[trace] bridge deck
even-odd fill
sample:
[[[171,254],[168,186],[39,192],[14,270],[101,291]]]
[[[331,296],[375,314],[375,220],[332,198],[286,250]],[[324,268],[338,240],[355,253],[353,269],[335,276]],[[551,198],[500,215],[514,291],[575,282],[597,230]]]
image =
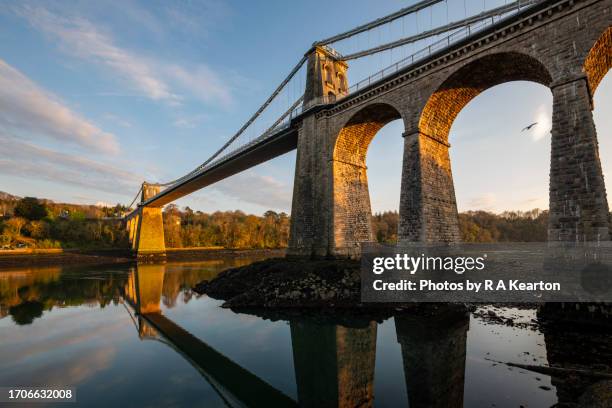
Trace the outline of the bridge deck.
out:
[[[220,162],[212,167],[184,181],[171,186],[142,204],[146,206],[159,207],[165,205],[202,188],[279,156],[297,148],[297,129],[290,126],[257,143],[238,153],[238,154]]]

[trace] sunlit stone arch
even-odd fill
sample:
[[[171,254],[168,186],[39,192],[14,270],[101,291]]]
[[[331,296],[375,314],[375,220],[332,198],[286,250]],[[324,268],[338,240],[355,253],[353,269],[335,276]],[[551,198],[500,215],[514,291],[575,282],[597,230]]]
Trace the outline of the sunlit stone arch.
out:
[[[441,72],[429,82],[430,94],[423,93],[417,108],[417,117],[415,125],[406,132],[405,139],[400,216],[399,239],[404,242],[458,242],[460,238],[457,207],[449,151],[449,132],[459,113],[467,104],[484,91],[504,83],[516,81],[528,81],[550,86],[553,80],[549,69],[538,59],[526,53],[512,50],[486,54],[459,65],[452,71]]]
[[[601,82],[608,72],[612,67],[612,27],[608,27],[598,39],[589,51],[583,65],[583,70],[586,75],[589,87],[590,94],[592,98]]]
[[[376,135],[383,127],[392,121],[403,118],[398,109],[390,104],[382,102],[376,102],[362,107],[347,120],[339,131],[335,140],[332,156],[333,224],[333,238],[334,246],[337,250],[347,254],[359,254],[359,243],[373,241],[371,222],[371,209],[367,175],[366,158],[368,148]]]
[[[450,130],[454,121],[463,108],[477,96],[488,89],[504,83],[516,81],[526,81],[538,83],[550,87],[553,80],[548,68],[544,64],[534,57],[523,53],[511,51],[486,55],[461,67],[448,76],[428,99],[421,112],[418,124],[419,132],[447,143]]]

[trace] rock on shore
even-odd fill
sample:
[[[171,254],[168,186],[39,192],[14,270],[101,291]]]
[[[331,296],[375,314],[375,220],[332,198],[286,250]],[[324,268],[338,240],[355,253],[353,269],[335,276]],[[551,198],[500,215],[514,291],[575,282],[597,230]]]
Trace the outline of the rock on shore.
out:
[[[358,261],[344,260],[291,260],[277,258],[258,262],[245,266],[226,270],[212,280],[199,283],[193,290],[200,294],[206,294],[213,298],[226,300],[224,307],[319,307],[324,306],[343,307],[354,307],[360,303],[360,265]]]

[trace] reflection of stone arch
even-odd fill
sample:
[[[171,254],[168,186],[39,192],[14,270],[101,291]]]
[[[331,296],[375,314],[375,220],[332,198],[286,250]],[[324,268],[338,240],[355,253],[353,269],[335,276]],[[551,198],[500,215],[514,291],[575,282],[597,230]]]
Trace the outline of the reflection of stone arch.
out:
[[[382,103],[374,103],[363,108],[349,119],[340,131],[336,139],[333,154],[333,232],[334,245],[337,250],[346,251],[347,255],[359,253],[359,243],[372,240],[370,199],[367,178],[366,158],[367,150],[376,133],[389,122],[401,118],[400,113],[390,105]]]
[[[449,76],[431,96],[422,111],[419,123],[419,132],[448,143],[448,134],[453,123],[458,114],[471,100],[484,91],[492,87],[503,83],[521,80],[535,82],[549,87],[552,81],[550,73],[542,63],[529,55],[513,52],[487,55],[462,67]]]
[[[603,33],[590,50],[584,62],[583,70],[586,74],[591,96],[595,94],[596,89],[607,73],[612,67],[612,27],[608,27],[606,31]]]

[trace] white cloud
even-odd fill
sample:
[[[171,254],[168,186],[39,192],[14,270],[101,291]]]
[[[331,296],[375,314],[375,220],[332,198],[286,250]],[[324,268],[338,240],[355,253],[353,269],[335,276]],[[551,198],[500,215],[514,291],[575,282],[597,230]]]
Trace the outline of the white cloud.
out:
[[[114,135],[103,131],[65,106],[53,95],[45,91],[16,69],[0,59],[0,128],[24,138],[30,138],[43,136],[78,145],[95,151],[107,153],[117,153],[120,148]]]
[[[148,62],[131,54],[115,45],[109,36],[97,30],[88,20],[81,18],[68,19],[56,15],[42,8],[26,7],[18,12],[23,17],[27,19],[34,27],[52,36],[60,41],[64,51],[77,57],[90,60],[96,63],[103,64],[130,81],[150,98],[154,100],[166,99],[175,101],[178,97],[170,92],[167,85],[160,79],[156,77]]]
[[[548,197],[544,196],[540,196],[538,197],[531,197],[521,201],[517,204],[517,209],[522,210],[528,210],[536,208],[543,209],[548,209]]]
[[[165,68],[168,76],[172,78],[182,87],[189,90],[197,98],[206,102],[212,102],[217,101],[223,105],[228,106],[232,101],[231,93],[227,87],[226,78],[221,78],[206,66],[200,65],[190,70],[187,70],[177,65],[170,65]]]
[[[178,118],[174,120],[173,125],[179,128],[190,128],[188,129],[194,128],[204,120],[208,117],[202,113],[197,115],[189,116],[183,116]]]
[[[485,193],[471,198],[470,198],[468,202],[468,210],[484,210],[491,211],[496,207],[494,207],[497,201],[497,196],[493,193]]]
[[[0,174],[30,179],[42,179],[69,185],[85,187],[91,190],[130,195],[134,193],[144,178],[140,175],[79,156],[71,155],[28,143],[0,132],[0,151],[11,152],[0,159]]]
[[[109,68],[111,73],[120,77],[127,83],[150,99],[156,101],[165,101],[172,105],[180,104],[184,98],[184,93],[204,102],[218,102],[223,105],[228,105],[232,100],[227,81],[223,81],[206,65],[201,64],[185,68],[176,64],[138,54],[117,45],[111,35],[101,30],[87,19],[80,17],[67,18],[54,14],[43,8],[24,7],[16,12],[28,20],[32,26],[59,41],[62,51],[75,57]]]
[[[103,116],[103,118],[112,122],[118,125],[126,128],[130,128],[133,126],[132,123],[116,115],[109,113],[108,113]]]
[[[251,171],[238,174],[215,185],[214,189],[230,197],[246,202],[259,205],[267,209],[286,210],[290,209],[291,205],[291,188],[270,176],[262,176]]]

